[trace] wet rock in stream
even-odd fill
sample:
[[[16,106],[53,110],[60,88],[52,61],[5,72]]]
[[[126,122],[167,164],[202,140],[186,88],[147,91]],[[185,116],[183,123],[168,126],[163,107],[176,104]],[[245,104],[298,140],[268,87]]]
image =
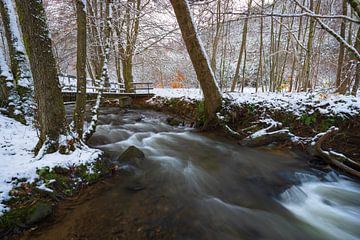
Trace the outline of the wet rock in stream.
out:
[[[141,169],[144,167],[145,163],[144,163],[146,159],[144,154],[141,150],[134,146],[130,146],[123,152],[117,160],[117,162],[122,163],[127,163],[132,165],[136,167]]]

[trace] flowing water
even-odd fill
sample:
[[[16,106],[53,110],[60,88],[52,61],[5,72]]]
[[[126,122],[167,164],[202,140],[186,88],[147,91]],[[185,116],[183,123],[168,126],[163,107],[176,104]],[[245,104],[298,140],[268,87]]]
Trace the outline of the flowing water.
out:
[[[90,141],[91,145],[105,151],[107,159],[115,160],[130,146],[137,146],[146,156],[145,168],[137,169],[125,163],[121,166],[122,174],[105,180],[89,189],[80,202],[64,204],[58,213],[57,220],[30,235],[27,239],[142,239],[217,239],[221,240],[240,239],[287,239],[360,239],[360,183],[332,171],[327,173],[307,167],[306,158],[290,152],[272,151],[264,149],[244,148],[218,134],[204,134],[185,127],[173,127],[166,124],[166,115],[149,111],[133,110],[123,112],[109,108],[102,110],[97,131]]]

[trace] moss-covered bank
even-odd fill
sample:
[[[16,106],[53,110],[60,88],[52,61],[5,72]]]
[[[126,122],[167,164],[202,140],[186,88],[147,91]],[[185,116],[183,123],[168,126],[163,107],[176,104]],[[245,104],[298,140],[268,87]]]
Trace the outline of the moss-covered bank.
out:
[[[57,204],[62,200],[71,198],[77,195],[90,184],[94,183],[105,177],[111,176],[114,172],[114,165],[103,159],[99,159],[93,163],[85,164],[74,166],[69,166],[65,168],[61,167],[55,167],[52,169],[45,167],[37,170],[38,178],[34,181],[30,183],[25,179],[18,179],[14,178],[13,181],[16,186],[10,193],[11,197],[5,204],[11,209],[0,217],[0,239],[11,239],[13,234],[19,233],[25,229],[33,227],[52,216],[53,211]]]

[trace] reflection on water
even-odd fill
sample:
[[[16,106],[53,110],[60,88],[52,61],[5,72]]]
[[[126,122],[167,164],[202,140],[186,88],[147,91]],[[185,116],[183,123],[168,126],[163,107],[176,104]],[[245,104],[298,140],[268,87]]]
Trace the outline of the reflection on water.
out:
[[[109,189],[78,207],[66,216],[63,221],[44,231],[42,236],[48,236],[55,231],[68,232],[67,238],[80,232],[88,239],[217,239],[221,240],[238,239],[360,239],[360,185],[335,173],[324,173],[308,168],[304,160],[292,153],[281,154],[242,147],[220,136],[198,133],[185,127],[173,127],[165,124],[165,116],[156,112],[135,110],[115,115],[114,109],[105,109],[99,120],[100,125],[89,144],[105,151],[108,158],[115,160],[130,146],[136,146],[144,152],[148,163],[147,168],[142,170],[141,176],[135,176],[136,180],[146,186],[145,190],[136,193],[125,191],[124,186],[130,180],[108,179]],[[90,216],[102,216],[97,219]],[[120,225],[126,220],[126,225]]]

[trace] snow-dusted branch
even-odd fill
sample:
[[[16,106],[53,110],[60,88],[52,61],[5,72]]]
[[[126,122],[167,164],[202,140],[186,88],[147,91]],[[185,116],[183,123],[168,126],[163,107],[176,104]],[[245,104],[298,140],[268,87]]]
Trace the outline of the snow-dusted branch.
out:
[[[358,61],[360,61],[360,53],[342,37],[338,34],[326,24],[321,20],[317,17],[315,16],[314,12],[309,9],[301,4],[298,0],[293,0],[295,3],[305,11],[311,14],[314,19],[319,23],[321,27],[325,30],[331,35],[338,41],[343,44],[344,44],[345,47],[354,54]]]
[[[223,12],[219,14],[235,15],[239,15],[243,16],[239,18],[236,20],[247,18],[253,18],[274,17],[290,18],[301,17],[311,17],[323,19],[342,19],[358,24],[360,24],[360,20],[344,15],[324,15],[318,14],[311,12],[294,13],[290,14],[282,13],[272,13],[252,14],[248,16],[247,16],[246,12]],[[208,11],[214,14],[215,14],[212,10]]]

